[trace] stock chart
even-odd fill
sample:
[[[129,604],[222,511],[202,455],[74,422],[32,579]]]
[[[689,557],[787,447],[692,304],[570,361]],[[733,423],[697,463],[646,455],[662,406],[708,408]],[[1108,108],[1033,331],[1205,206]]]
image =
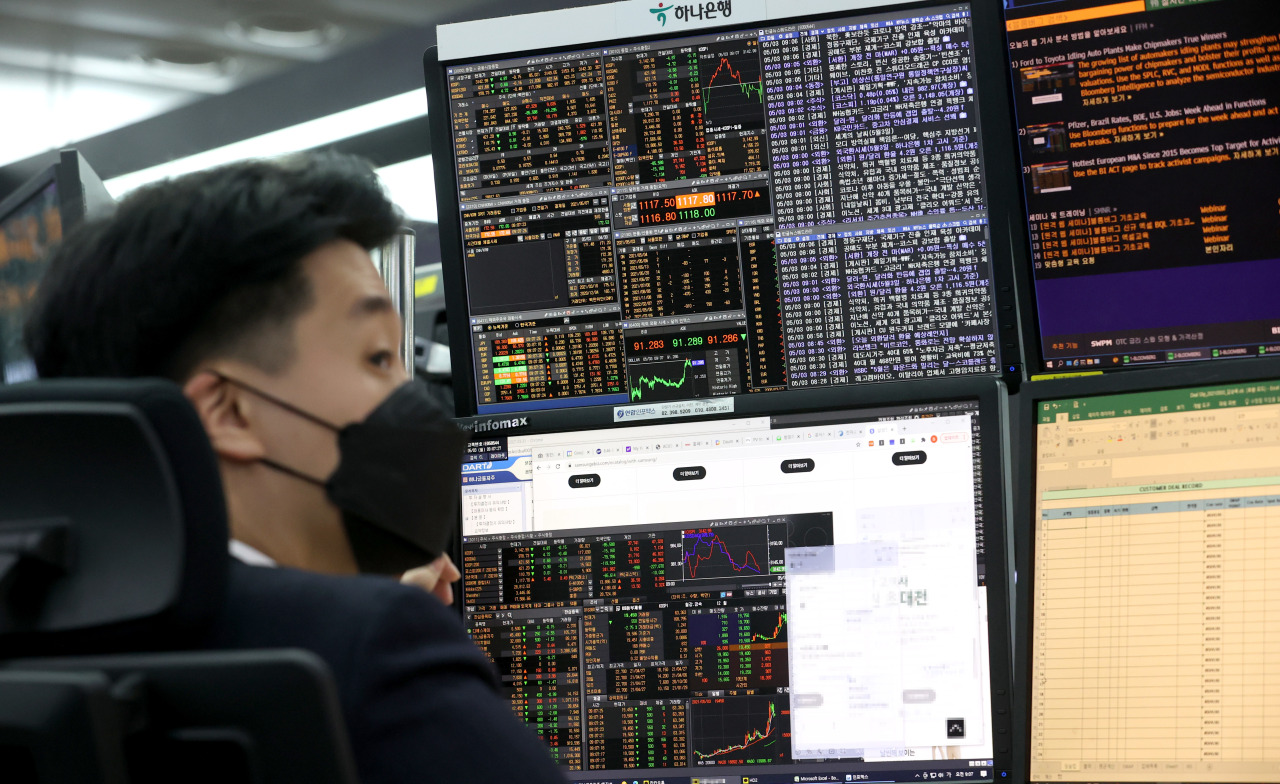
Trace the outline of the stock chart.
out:
[[[869,19],[833,19],[769,29],[738,30],[458,67],[449,76],[477,406],[495,411],[537,407],[543,402],[618,403],[727,395],[877,381],[999,372],[999,357],[970,13],[961,5]],[[489,324],[537,320],[540,327],[585,315],[619,324],[618,360],[598,357],[621,384],[573,388],[567,394],[550,384],[507,395],[484,354]],[[635,341],[723,324],[739,327],[746,345],[714,356],[690,354],[644,358],[629,351]]]
[[[563,538],[497,535],[470,537],[464,547],[464,606],[473,640],[497,662],[513,710],[546,740],[561,763],[578,771],[788,762],[787,610],[782,568],[785,547],[829,545],[833,536],[831,513],[771,517],[701,521],[681,527],[649,526],[624,532],[580,531]]]

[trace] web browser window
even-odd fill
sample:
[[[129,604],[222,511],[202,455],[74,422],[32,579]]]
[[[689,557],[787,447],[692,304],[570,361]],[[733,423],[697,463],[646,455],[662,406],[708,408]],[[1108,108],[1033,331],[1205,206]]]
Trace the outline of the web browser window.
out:
[[[919,781],[924,774],[976,780],[992,777],[991,682],[986,609],[980,418],[977,401],[773,416],[491,438],[477,434],[463,472],[463,603],[469,632],[498,665],[514,712],[537,730],[577,781],[643,776],[651,780],[793,781],[797,775],[820,775],[827,781]]]

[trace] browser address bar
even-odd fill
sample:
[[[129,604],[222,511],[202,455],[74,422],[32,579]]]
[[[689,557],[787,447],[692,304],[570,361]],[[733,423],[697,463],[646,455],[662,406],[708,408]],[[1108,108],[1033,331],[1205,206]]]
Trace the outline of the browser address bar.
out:
[[[677,425],[673,424],[570,432],[540,435],[513,436],[512,440],[525,447],[570,444],[588,441],[594,443],[608,441],[618,441],[677,436],[701,435],[719,432],[740,432],[756,429],[767,430],[770,426],[770,417],[755,417],[746,419],[709,421]]]

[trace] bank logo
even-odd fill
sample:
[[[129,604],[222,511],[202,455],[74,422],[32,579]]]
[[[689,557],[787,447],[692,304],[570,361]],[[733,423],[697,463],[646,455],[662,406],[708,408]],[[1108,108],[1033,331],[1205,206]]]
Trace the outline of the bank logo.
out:
[[[667,20],[667,10],[670,8],[660,1],[657,8],[650,9],[651,13],[656,14],[656,18],[664,28]]]

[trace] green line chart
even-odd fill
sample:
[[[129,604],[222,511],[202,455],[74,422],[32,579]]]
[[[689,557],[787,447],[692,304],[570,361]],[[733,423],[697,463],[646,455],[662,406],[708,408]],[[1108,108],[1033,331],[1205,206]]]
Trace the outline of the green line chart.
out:
[[[695,382],[698,381],[693,359],[654,362],[634,365],[629,368],[629,399],[633,402],[651,402],[659,400],[670,400],[685,399],[698,396]]]

